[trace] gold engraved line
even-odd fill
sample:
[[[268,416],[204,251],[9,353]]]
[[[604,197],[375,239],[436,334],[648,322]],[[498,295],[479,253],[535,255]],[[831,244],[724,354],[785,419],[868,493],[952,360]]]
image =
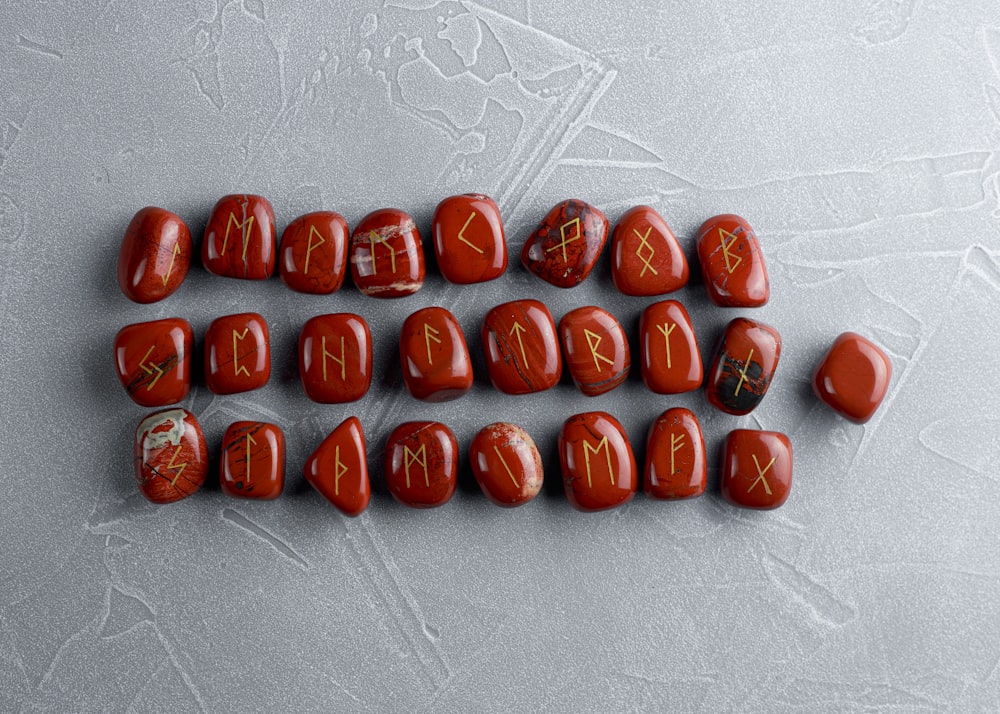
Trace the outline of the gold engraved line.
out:
[[[591,454],[595,455],[603,449],[606,456],[609,478],[612,485],[615,485],[615,478],[611,460],[610,449],[607,436],[605,434],[597,446],[593,448],[587,440],[583,440],[585,460],[585,464],[588,478],[588,487],[592,487],[592,482],[590,456]]]
[[[469,216],[457,236],[458,240],[464,243],[479,253],[484,255],[484,250],[464,237],[464,232],[477,213],[474,210]]]
[[[323,381],[327,382],[327,357],[340,365],[341,371],[341,380],[346,382],[346,371],[345,348],[344,336],[340,337],[341,354],[339,358],[335,355],[327,351],[326,346],[326,336],[321,336],[322,367],[323,371]]]
[[[511,329],[509,334],[515,334],[519,345],[523,364],[525,368],[528,368],[528,362],[526,356],[525,349],[521,333],[527,330],[519,322],[515,321]]]
[[[428,324],[424,322],[424,328],[425,344],[428,362],[429,365],[433,365],[430,342],[433,341],[441,345],[441,339],[437,336],[440,334],[438,330],[432,327]]]
[[[658,331],[659,331],[663,334],[665,346],[667,368],[672,369],[671,353],[669,337],[672,332],[676,327],[676,323],[671,323],[668,328],[666,322],[656,326]]]
[[[390,254],[391,266],[391,271],[394,275],[396,271],[395,251],[385,239],[374,230],[371,230],[369,235],[370,251],[370,255],[372,266],[372,275],[377,275],[377,266],[375,258],[375,247],[376,243],[381,243],[385,245]]]
[[[671,461],[671,474],[675,473],[675,454],[682,448],[684,439],[684,434],[676,435],[678,434],[671,433],[671,453],[670,457]]]
[[[239,357],[237,351],[237,340],[242,341],[246,336],[249,330],[249,326],[240,333],[238,333],[234,328],[232,332],[233,338],[233,356],[234,374],[238,375],[241,373],[249,377],[249,372],[245,365],[239,365]]]
[[[659,273],[649,261],[654,257],[656,252],[652,245],[648,243],[648,237],[652,229],[650,225],[644,235],[640,234],[637,229],[633,228],[633,232],[640,238],[640,242],[633,253],[643,261],[643,267],[640,273],[640,277],[643,277],[647,269],[651,271],[655,276]],[[648,255],[643,255],[640,251],[644,248],[648,249]]]
[[[750,365],[754,350],[751,348],[743,368],[740,374],[740,378],[734,392],[734,396],[738,396],[742,385],[747,380],[746,373]]]
[[[425,477],[425,486],[429,488],[429,477],[426,460],[426,444],[421,444],[420,448],[414,453],[408,445],[404,445],[404,465],[406,480],[406,488],[410,489],[410,467],[413,463],[417,463],[423,468]]]
[[[614,366],[614,360],[596,351],[603,339],[602,336],[587,329],[583,329],[597,370],[601,373],[601,366],[600,361],[604,362],[612,367]]]
[[[734,243],[738,240],[737,236],[719,227],[718,230],[720,241],[723,251],[723,256],[725,260],[727,272],[731,275],[742,261],[742,257],[730,251]],[[736,259],[731,263],[730,258]]]
[[[236,218],[231,211],[220,255],[224,256],[226,252],[230,230],[234,222],[237,227],[243,231],[242,236],[243,247],[242,250],[242,259],[246,261],[246,254],[248,246],[250,232],[252,231],[254,216],[250,216],[241,223]]]
[[[160,366],[153,363],[146,364],[146,361],[156,346],[151,344],[149,348],[140,362],[139,367],[149,375],[156,373],[156,377],[153,380],[147,387],[147,391],[152,390],[158,381],[165,373],[165,372]]]
[[[580,219],[577,217],[565,223],[560,226],[560,233],[561,241],[560,243],[545,250],[546,253],[562,248],[563,261],[566,262],[568,259],[566,245],[577,240],[581,237],[582,230],[580,224]],[[566,237],[566,227],[575,225],[577,230],[574,236],[568,240]]]
[[[516,487],[520,488],[520,485],[517,481],[509,466],[503,457],[501,453],[496,445],[494,445],[493,449],[512,481],[515,486]]]
[[[175,486],[177,481],[187,465],[187,462],[176,464],[175,461],[183,447],[183,445],[178,445],[173,453],[169,462],[165,468],[177,471],[174,477],[171,481],[171,485]]]
[[[311,252],[316,248],[325,243],[326,239],[318,232],[315,226],[311,225],[310,228],[310,232],[307,244],[307,251],[304,266],[303,274],[308,274],[310,265]],[[313,238],[314,235],[319,238],[319,242],[313,244]]]
[[[250,433],[245,434],[245,447],[246,451],[245,458],[245,469],[244,484],[250,484],[251,480],[251,467],[250,463],[251,459],[250,448],[250,444],[257,445],[256,441]]]
[[[765,477],[765,475],[774,463],[776,459],[776,456],[771,458],[767,465],[762,470],[759,464],[756,454],[752,454],[752,458],[756,467],[758,473],[758,477],[748,489],[746,493],[750,493],[756,486],[758,482],[762,483],[765,491],[768,496],[772,495],[772,492]]]
[[[171,256],[170,262],[166,274],[162,278],[162,284],[166,286],[170,276],[175,260],[176,256],[179,254],[181,247],[179,243],[175,243]]]
[[[347,473],[348,469],[342,462],[340,459],[340,447],[338,443],[335,449],[335,457],[334,461],[335,475],[335,495],[339,496],[339,482],[342,476],[343,476]]]

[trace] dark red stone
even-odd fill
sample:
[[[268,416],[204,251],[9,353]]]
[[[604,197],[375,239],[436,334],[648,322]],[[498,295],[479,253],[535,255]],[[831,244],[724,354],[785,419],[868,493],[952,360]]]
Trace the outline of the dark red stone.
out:
[[[659,416],[648,431],[645,467],[644,492],[651,498],[667,500],[684,499],[699,496],[705,491],[707,472],[706,450],[703,435],[697,417],[688,409],[678,407],[669,409]]]
[[[813,390],[820,399],[840,415],[856,423],[864,424],[873,416],[887,393],[892,373],[892,365],[887,355],[876,345],[857,333],[845,332],[838,337],[824,358],[816,368],[812,378]]]
[[[593,306],[585,306],[572,310],[563,317],[559,325],[559,333],[566,364],[575,383],[582,393],[588,396],[595,396],[608,392],[620,385],[628,375],[630,367],[630,351],[626,334],[621,324],[612,314],[601,308]]]
[[[519,300],[500,305],[490,310],[484,320],[481,336],[490,378],[496,388],[508,394],[524,394],[546,390],[558,383],[562,373],[562,364],[553,318],[545,305],[537,300]]]
[[[162,208],[146,207],[137,212],[127,227],[119,253],[117,275],[120,288],[127,297],[135,302],[146,304],[161,300],[176,291],[187,275],[190,266],[192,251],[192,241],[188,227],[179,216]]]
[[[589,276],[607,240],[609,226],[607,217],[598,209],[580,200],[569,199],[552,208],[523,246],[521,254],[522,264],[531,272],[551,284],[561,288],[575,287]]]
[[[400,356],[404,382],[412,395],[416,398],[431,402],[441,402],[459,398],[472,387],[473,375],[470,356],[461,327],[452,313],[442,307],[427,307],[412,314],[404,321],[400,336]]]
[[[270,375],[270,343],[267,325],[263,317],[256,313],[243,313],[220,317],[213,321],[206,332],[205,343],[205,382],[210,391],[217,394],[230,394],[249,391],[260,388],[268,382]]]
[[[204,482],[208,467],[208,449],[201,427],[192,413],[182,408],[174,408],[156,412],[145,417],[137,428],[134,444],[134,464],[136,481],[142,495],[153,503],[162,504],[174,502],[189,496],[200,488]]]
[[[735,415],[746,415],[756,408],[766,394],[774,375],[781,354],[781,338],[776,329],[768,325],[743,318],[736,318],[727,325],[708,372],[706,395],[711,404],[722,411]]]
[[[648,306],[644,311],[640,320],[640,336],[641,370],[643,381],[650,390],[659,394],[676,394],[691,391],[701,386],[704,376],[702,361],[691,318],[682,303],[672,300],[666,300]]]
[[[300,334],[299,343],[299,367],[301,381],[308,397],[314,401],[327,404],[351,402],[361,398],[369,389],[372,377],[372,337],[367,323],[361,316],[349,313],[339,313],[316,316],[307,321]]]
[[[543,466],[536,446],[530,435],[518,426],[507,423],[493,423],[478,432],[469,447],[469,460],[476,479],[487,498],[500,507],[516,507],[529,501],[537,495],[543,485]]]
[[[732,431],[727,438],[722,469],[721,493],[725,500],[737,506],[750,509],[765,510],[777,508],[786,502],[791,489],[793,463],[791,442],[784,434],[776,432],[741,429]]]
[[[728,214],[712,217],[700,227],[697,243],[703,278],[710,299],[716,304],[723,307],[760,307],[769,300],[769,284],[767,271],[760,245],[754,232],[747,221],[739,216]]]

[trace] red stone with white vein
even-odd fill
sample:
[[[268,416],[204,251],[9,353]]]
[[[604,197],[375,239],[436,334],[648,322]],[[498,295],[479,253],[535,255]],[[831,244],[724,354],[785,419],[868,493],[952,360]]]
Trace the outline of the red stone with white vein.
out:
[[[360,291],[372,297],[389,298],[403,297],[417,292],[422,286],[425,278],[425,267],[423,249],[419,232],[413,219],[402,210],[387,208],[377,210],[367,215],[354,229],[350,255],[352,278]]]
[[[170,503],[187,497],[199,489],[204,482],[208,466],[208,450],[201,427],[192,413],[181,408],[157,411],[143,419],[136,431],[134,443],[134,459],[135,477],[140,491],[145,498],[154,503],[161,504]]]

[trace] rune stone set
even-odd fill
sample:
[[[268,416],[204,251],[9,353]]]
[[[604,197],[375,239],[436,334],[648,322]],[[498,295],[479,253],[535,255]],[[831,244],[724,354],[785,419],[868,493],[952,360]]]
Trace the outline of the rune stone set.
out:
[[[348,268],[359,291],[375,298],[400,298],[420,290],[426,277],[422,241],[414,220],[402,210],[381,209],[368,214],[351,232],[343,216],[326,210],[299,216],[285,228],[279,249],[272,205],[260,195],[223,196],[212,210],[201,247],[203,267],[217,276],[253,280],[272,278],[276,264],[282,281],[294,291],[324,295],[342,288]],[[190,392],[195,335],[186,319],[170,318],[123,326],[114,339],[115,369],[129,396],[142,407],[168,407],[144,416],[135,432],[134,472],[141,493],[153,503],[169,503],[189,496],[204,484],[209,461],[206,440],[194,414],[178,405]],[[615,389],[627,377],[632,361],[625,329],[612,314],[596,306],[578,307],[556,321],[542,301],[521,298],[492,308],[484,318],[481,337],[491,384],[508,395],[547,391],[560,381],[564,364],[580,392],[592,397]],[[733,416],[749,414],[763,400],[779,363],[782,341],[776,328],[741,316],[728,323],[706,372],[691,319],[680,301],[664,300],[647,306],[640,319],[640,369],[646,388],[657,394],[679,394],[705,387],[708,402]],[[640,472],[625,429],[611,414],[595,411],[572,415],[562,426],[558,448],[566,497],[580,511],[601,511],[624,504],[638,491]],[[309,399],[324,404],[351,403],[367,393],[372,381],[372,336],[362,315],[339,313],[314,316],[303,325],[298,344],[300,379]],[[463,193],[438,204],[432,224],[434,250],[442,277],[458,285],[497,279],[507,268],[507,247],[499,208],[487,195]],[[414,398],[436,403],[461,397],[473,386],[469,349],[457,319],[444,307],[428,307],[412,313],[402,325],[399,344],[403,381]],[[140,209],[128,226],[119,253],[118,280],[123,293],[136,303],[152,303],[171,295],[185,279],[194,252],[190,232],[181,217],[159,207]],[[388,490],[400,503],[420,509],[443,505],[455,492],[460,455],[455,435],[442,422],[422,421],[400,424],[390,434],[382,460]],[[678,240],[663,218],[649,205],[627,210],[610,234],[614,286],[630,296],[663,296],[687,284],[690,269]],[[520,259],[527,270],[556,287],[571,288],[588,278],[609,237],[609,219],[595,207],[574,198],[555,205],[524,244]],[[697,234],[697,253],[709,298],[720,307],[754,308],[769,301],[768,274],[758,238],[748,223],[734,214],[707,219]],[[787,501],[792,481],[792,445],[786,434],[740,428],[727,435],[722,465],[721,494],[732,505],[755,509],[775,509]],[[871,418],[887,392],[892,366],[884,351],[858,333],[840,334],[813,373],[814,394],[842,416],[859,424]],[[655,420],[647,434],[642,490],[651,498],[670,500],[697,497],[706,491],[706,447],[696,414],[685,408],[670,408]],[[501,507],[518,506],[532,499],[541,489],[544,467],[530,434],[514,424],[499,422],[481,428],[468,447],[469,464],[486,497]],[[261,314],[245,313],[219,317],[210,324],[204,339],[204,379],[215,394],[243,393],[264,386],[271,375],[268,326]],[[232,423],[223,436],[219,472],[222,491],[236,498],[274,499],[283,491],[285,439],[279,426],[257,420]],[[305,478],[344,515],[358,516],[371,501],[366,444],[361,420],[350,415],[319,444],[304,466]]]

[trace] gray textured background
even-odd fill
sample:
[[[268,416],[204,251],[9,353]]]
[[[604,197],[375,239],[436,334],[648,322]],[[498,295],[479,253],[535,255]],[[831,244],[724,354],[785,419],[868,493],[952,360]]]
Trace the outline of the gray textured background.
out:
[[[439,2],[416,0],[359,3],[196,0],[188,3],[6,2],[0,8],[0,271],[4,327],[0,334],[0,538],[0,711],[422,710],[995,711],[1000,705],[1000,364],[1000,8],[995,1],[869,0],[827,3],[724,1],[621,7],[612,2]],[[515,259],[522,242],[551,205],[569,196],[589,200],[615,220],[631,205],[649,202],[664,214],[692,258],[696,227],[715,212],[740,212],[758,230],[772,278],[772,301],[750,314],[780,328],[786,345],[774,385],[759,409],[745,419],[715,413],[700,392],[669,399],[646,392],[637,373],[610,395],[587,399],[568,380],[541,396],[504,397],[486,381],[478,328],[489,307],[513,297],[539,297],[558,318],[574,306],[594,303],[614,311],[634,337],[646,299],[621,297],[611,285],[607,255],[583,286],[563,292],[528,275]],[[161,204],[186,218],[198,243],[213,202],[230,191],[260,192],[273,200],[279,226],[307,210],[336,209],[353,225],[369,210],[392,205],[410,211],[426,237],[437,200],[470,189],[492,194],[501,205],[514,261],[502,280],[479,286],[447,286],[433,267],[420,293],[394,303],[365,298],[350,285],[330,298],[293,294],[276,279],[260,285],[216,278],[195,267],[177,294],[153,306],[132,305],[116,287],[115,262],[123,230],[137,208]],[[184,404],[201,418],[214,455],[225,426],[240,418],[274,420],[288,434],[287,491],[276,503],[246,503],[225,497],[214,484],[180,504],[154,508],[138,495],[131,472],[131,438],[141,415],[113,375],[111,338],[126,323],[182,315],[200,336],[214,317],[249,309],[264,314],[272,327],[273,379],[259,392],[217,398],[198,386]],[[689,406],[701,417],[710,452],[709,494],[692,502],[658,503],[640,496],[619,511],[596,515],[574,513],[562,496],[554,438],[570,413],[604,408],[621,418],[641,456],[646,428],[661,410]],[[496,509],[479,493],[466,467],[455,500],[429,513],[398,507],[381,481],[380,454],[391,427],[412,417],[444,420],[465,448],[477,429],[496,418],[520,422],[540,443],[548,481],[542,496],[519,510]],[[351,310],[369,319],[376,343],[375,383],[366,398],[351,407],[313,405],[299,386],[294,343],[309,316]],[[468,335],[478,377],[472,393],[448,405],[419,404],[403,388],[394,346],[405,315],[431,303],[454,310]],[[786,431],[795,443],[795,481],[789,503],[771,513],[737,512],[718,498],[718,450],[727,430],[744,426]],[[887,403],[864,428],[841,420],[811,397],[809,373],[836,334],[854,328],[886,347],[895,368]],[[365,423],[376,494],[361,519],[344,519],[305,484],[301,465],[327,432],[351,412]],[[681,292],[707,357],[731,312],[713,308],[697,278]]]

